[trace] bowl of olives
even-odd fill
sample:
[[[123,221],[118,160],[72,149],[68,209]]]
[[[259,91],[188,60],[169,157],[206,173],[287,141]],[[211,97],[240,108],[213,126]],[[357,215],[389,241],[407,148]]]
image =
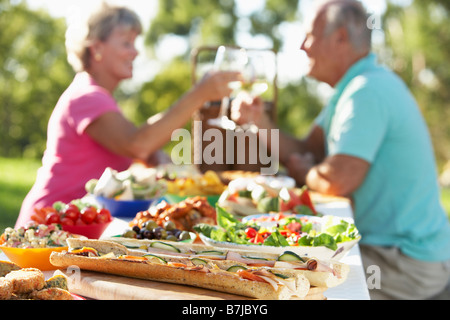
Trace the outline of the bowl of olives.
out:
[[[136,225],[130,229],[125,231],[121,236],[127,238],[159,240],[174,241],[187,242],[192,243],[196,238],[196,233],[178,229],[177,229],[173,221],[166,221],[163,226],[158,225],[154,220],[148,220],[140,227]]]

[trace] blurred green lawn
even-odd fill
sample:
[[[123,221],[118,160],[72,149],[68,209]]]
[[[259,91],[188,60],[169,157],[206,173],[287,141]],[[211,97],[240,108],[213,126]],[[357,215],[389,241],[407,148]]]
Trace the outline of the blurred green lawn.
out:
[[[0,156],[0,233],[8,226],[13,227],[20,210],[21,203],[34,182],[37,170],[40,166],[40,160],[23,159],[1,158]]]
[[[7,227],[13,227],[15,223],[22,202],[35,180],[37,170],[40,166],[40,160],[1,158],[0,156],[0,234]],[[442,201],[450,220],[450,189],[442,189]]]

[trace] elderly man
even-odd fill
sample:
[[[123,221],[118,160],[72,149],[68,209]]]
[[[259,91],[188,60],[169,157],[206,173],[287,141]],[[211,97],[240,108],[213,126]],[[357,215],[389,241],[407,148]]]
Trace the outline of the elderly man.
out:
[[[326,194],[348,197],[352,199],[356,224],[362,235],[361,250],[365,267],[378,266],[381,286],[371,289],[371,299],[420,299],[433,298],[443,290],[449,279],[450,271],[450,224],[441,205],[433,150],[427,127],[415,101],[405,84],[394,73],[376,64],[376,57],[371,51],[371,32],[367,26],[367,13],[358,1],[327,1],[318,8],[301,48],[306,52],[310,62],[308,75],[333,87],[335,91],[328,104],[316,119],[309,133],[302,141],[281,133],[280,140],[280,161],[300,185],[306,184],[310,189]],[[261,110],[261,100],[242,97],[235,101],[232,107],[232,116],[239,124],[252,117],[260,128],[269,129],[276,127]]]

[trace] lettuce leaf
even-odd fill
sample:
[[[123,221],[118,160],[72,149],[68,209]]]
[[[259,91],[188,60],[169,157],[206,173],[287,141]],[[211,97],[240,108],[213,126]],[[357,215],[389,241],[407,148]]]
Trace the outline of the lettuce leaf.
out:
[[[216,206],[217,216],[216,214],[217,220],[217,225],[223,228],[227,229],[231,227],[234,227],[240,224],[241,224],[233,215],[228,212],[223,208],[219,206]]]
[[[353,240],[359,237],[359,233],[355,225],[344,220],[342,220],[337,224],[331,225],[325,228],[325,233],[330,235],[333,236],[337,243],[349,241]]]
[[[219,228],[215,228],[211,230],[210,234],[210,238],[217,241],[228,241],[228,239],[227,232],[224,230]]]
[[[278,230],[277,230],[273,232],[272,232],[270,236],[266,238],[263,244],[263,245],[272,246],[277,246],[275,247],[284,246],[289,246],[289,244],[285,237],[284,238]]]
[[[194,231],[195,231],[209,238],[211,238],[212,229],[213,230],[218,228],[216,227],[208,224],[202,223],[198,224],[195,224],[197,225],[193,226]]]
[[[300,246],[324,246],[332,250],[336,250],[337,248],[337,243],[335,239],[330,235],[325,233],[320,234],[316,236],[312,235],[306,235],[301,238],[297,241]]]
[[[314,237],[312,242],[312,246],[324,246],[334,251],[337,250],[337,245],[336,241],[333,236],[330,235],[326,233],[322,233],[315,237]]]

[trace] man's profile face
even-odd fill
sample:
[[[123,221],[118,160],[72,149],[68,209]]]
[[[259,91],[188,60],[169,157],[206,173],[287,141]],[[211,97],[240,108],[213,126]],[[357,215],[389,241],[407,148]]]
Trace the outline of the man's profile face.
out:
[[[309,61],[309,67],[307,75],[321,81],[328,83],[330,82],[330,77],[334,71],[334,65],[335,59],[333,55],[334,50],[333,45],[333,32],[329,35],[324,35],[324,33],[326,22],[325,14],[322,12],[317,15],[307,29],[306,36],[300,48],[307,54]]]

